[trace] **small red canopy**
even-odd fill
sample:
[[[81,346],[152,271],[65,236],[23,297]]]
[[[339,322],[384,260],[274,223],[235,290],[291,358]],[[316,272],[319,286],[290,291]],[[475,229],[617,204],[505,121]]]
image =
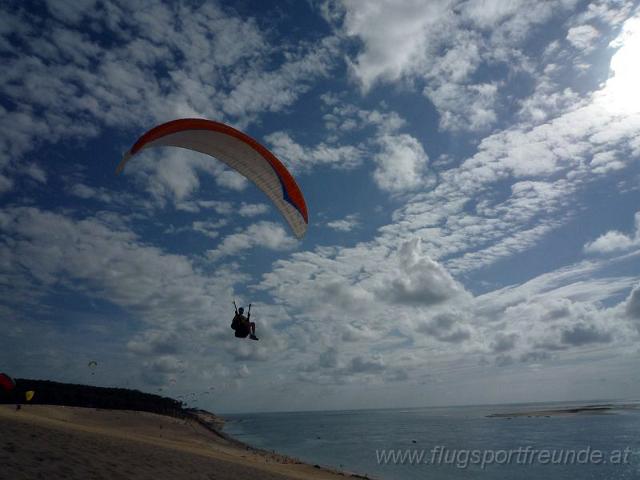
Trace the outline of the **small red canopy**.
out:
[[[16,385],[14,380],[8,375],[4,373],[0,373],[0,388],[8,392],[14,389]]]

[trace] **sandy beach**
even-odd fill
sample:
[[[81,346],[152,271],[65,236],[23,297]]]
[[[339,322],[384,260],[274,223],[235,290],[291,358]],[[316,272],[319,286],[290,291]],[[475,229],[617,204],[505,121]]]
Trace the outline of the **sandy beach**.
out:
[[[29,405],[18,411],[11,405],[0,405],[0,462],[3,478],[20,479],[103,479],[134,478],[138,480],[149,479],[280,479],[339,479],[349,475],[302,463],[281,455],[258,451],[209,430],[195,422],[144,412],[38,405]]]

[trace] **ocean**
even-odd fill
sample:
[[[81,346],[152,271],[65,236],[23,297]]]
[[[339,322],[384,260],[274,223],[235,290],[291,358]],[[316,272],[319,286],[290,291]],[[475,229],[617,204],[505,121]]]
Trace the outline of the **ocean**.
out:
[[[618,410],[613,413],[592,414],[571,416],[487,418],[488,414],[561,408],[576,404],[533,404],[342,411],[244,414],[225,415],[225,431],[237,439],[256,447],[289,455],[309,463],[333,467],[374,478],[393,480],[522,479],[565,480],[640,479],[640,410]]]

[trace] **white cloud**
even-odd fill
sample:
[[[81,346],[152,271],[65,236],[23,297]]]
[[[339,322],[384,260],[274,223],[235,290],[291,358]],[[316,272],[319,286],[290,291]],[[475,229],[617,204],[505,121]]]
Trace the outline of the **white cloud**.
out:
[[[640,71],[634,61],[640,45],[640,16],[636,15],[625,22],[619,35],[610,43],[611,47],[616,49],[616,53],[612,56],[610,66],[610,75],[604,88],[596,94],[596,99],[601,107],[605,109],[609,115],[622,115],[626,124],[631,124],[632,127],[638,128],[638,113],[640,113],[640,97],[637,93],[636,87],[640,79]]]
[[[580,25],[591,22],[597,25],[601,24],[610,27],[615,27],[627,20],[635,7],[634,2],[630,1],[612,2],[605,0],[598,0],[590,3],[585,11],[575,16],[574,21],[576,25]]]
[[[512,333],[510,334],[505,334],[500,332],[495,336],[491,346],[491,348],[494,353],[502,353],[507,352],[513,350],[516,344],[517,338],[518,340],[518,335]]]
[[[358,356],[352,358],[350,363],[347,368],[350,373],[357,374],[376,374],[385,370],[385,365],[381,356],[377,355],[369,358]]]
[[[544,74],[539,76],[533,93],[519,102],[521,106],[519,115],[523,120],[528,121],[535,125],[539,124],[573,107],[582,101],[579,95],[569,87],[564,88],[557,84],[552,78],[559,69],[555,64],[548,64],[545,68]]]
[[[409,0],[400,2],[389,0],[374,3],[353,1],[345,1],[346,14],[344,21],[344,29],[347,35],[359,37],[364,42],[365,50],[357,55],[352,67],[355,74],[362,84],[364,91],[369,90],[377,80],[396,80],[413,67],[414,62],[419,61],[426,46],[426,32],[438,27],[446,16],[451,2],[443,1],[425,3],[417,0]]]
[[[484,29],[492,30],[498,27],[509,18],[512,18],[522,13],[522,7],[527,3],[522,1],[514,1],[506,2],[499,0],[472,0],[464,4],[463,13],[468,19]]]
[[[633,288],[629,296],[626,301],[625,310],[626,313],[634,323],[639,332],[640,330],[640,287],[636,286],[637,287]]]
[[[584,247],[584,251],[587,253],[611,253],[611,252],[627,250],[638,244],[636,240],[620,232],[614,231],[609,231],[592,242],[587,243]]]
[[[373,174],[374,180],[380,189],[394,193],[413,190],[424,186],[428,157],[420,143],[412,136],[405,134],[399,135],[386,135],[378,139],[380,150],[375,156],[374,160],[377,166]]]
[[[617,158],[617,152],[599,152],[593,156],[590,164],[594,173],[600,174],[604,174],[608,172],[619,170],[625,168],[625,163]]]
[[[13,181],[9,178],[1,174],[0,175],[0,194],[4,193],[12,189],[13,185]]]
[[[118,196],[111,191],[103,187],[92,187],[81,182],[79,183],[73,183],[67,188],[67,192],[71,195],[87,200],[88,199],[93,199],[108,204],[126,203],[127,200],[132,200],[126,196]]]
[[[175,206],[179,210],[195,213],[210,210],[221,216],[229,216],[233,214],[237,214],[243,217],[249,218],[261,215],[269,211],[271,207],[269,205],[261,203],[251,204],[244,202],[237,204],[229,201],[213,200],[198,200],[195,187],[189,196],[191,199],[187,200],[183,199],[176,200]],[[246,179],[241,177],[243,182],[243,186],[247,184]],[[217,225],[222,227],[222,224]]]
[[[228,215],[234,212],[234,207],[232,203],[223,201],[211,200],[196,200],[196,207],[204,209],[210,209],[214,211],[220,215]]]
[[[374,127],[379,134],[391,134],[396,132],[408,124],[406,120],[400,116],[397,112],[380,110],[368,110],[346,102],[336,95],[326,94],[320,97],[327,108],[328,106],[329,112],[324,114],[325,127],[335,135],[340,136],[350,135],[352,132],[362,130],[368,127]]]
[[[355,312],[365,304],[373,299],[373,294],[361,285],[354,284],[338,276],[328,276],[319,281],[317,287],[318,298],[314,301],[319,302],[328,301],[335,307],[348,311]],[[343,334],[353,339],[355,335],[353,331],[347,328]]]
[[[471,336],[471,332],[466,318],[457,312],[453,311],[436,315],[429,322],[420,322],[416,328],[417,332],[426,334],[434,337],[443,342],[457,344],[468,340]]]
[[[220,234],[219,230],[228,224],[227,220],[223,219],[215,222],[211,221],[197,221],[193,222],[192,227],[193,230],[202,234],[212,239],[218,238]]]
[[[464,289],[442,266],[423,254],[420,239],[415,240],[402,244],[397,253],[397,270],[382,277],[378,295],[386,301],[399,304],[432,305],[440,303],[462,294]]]
[[[590,25],[583,25],[570,28],[567,34],[567,40],[577,49],[584,53],[588,53],[594,50],[594,43],[599,38],[600,34],[597,29]]]
[[[340,232],[348,232],[353,230],[357,228],[360,223],[358,214],[349,214],[345,218],[328,222],[326,223],[327,227]]]
[[[499,85],[495,83],[489,83],[473,85],[462,85],[454,83],[444,83],[439,85],[425,87],[425,93],[432,101],[440,113],[440,127],[445,130],[484,130],[495,123],[497,116],[494,110]]]
[[[363,153],[359,147],[351,146],[332,146],[325,143],[321,143],[311,148],[305,147],[299,144],[286,132],[274,132],[266,137],[266,141],[270,143],[273,151],[293,172],[306,171],[325,165],[339,169],[351,169],[356,167],[361,164]]]
[[[246,217],[252,217],[261,215],[265,213],[269,210],[269,206],[265,204],[249,204],[242,202],[238,211],[239,215]]]
[[[222,166],[218,165],[216,169],[215,180],[218,185],[238,192],[243,190],[247,187],[249,183],[247,179],[238,173],[232,170],[228,169],[222,169]]]
[[[281,131],[270,134],[266,138],[275,154],[294,172],[307,172],[314,168],[325,165],[338,169],[354,169],[360,166],[365,158],[372,158],[376,165],[373,175],[376,183],[381,189],[393,193],[397,193],[425,186],[428,157],[419,141],[410,135],[397,133],[407,122],[395,112],[360,109],[351,104],[336,102],[336,96],[325,94],[322,101],[331,108],[331,112],[324,115],[325,125],[331,134],[327,142],[322,142],[311,147],[299,144],[286,132]],[[339,145],[341,138],[348,138],[351,132],[363,130],[368,127],[373,127],[376,132],[372,139],[357,145]]]
[[[592,242],[588,242],[584,247],[584,252],[592,254],[604,254],[623,251],[631,249],[640,245],[640,212],[635,214],[635,231],[633,235],[629,235],[613,230],[605,233]]]
[[[562,343],[575,346],[579,346],[597,343],[608,343],[612,341],[613,337],[610,331],[600,329],[594,325],[590,324],[579,323],[568,328],[562,331],[561,339]]]
[[[281,225],[275,223],[263,221],[249,226],[245,231],[229,235],[225,237],[217,248],[207,251],[206,255],[209,260],[216,261],[224,257],[235,255],[245,250],[253,248],[265,248],[278,251],[293,249],[298,243],[294,238],[289,236]]]
[[[145,356],[168,355],[174,355],[180,352],[180,350],[186,346],[181,342],[180,335],[174,331],[169,332],[162,330],[147,330],[138,337],[127,342],[127,349],[136,354]]]
[[[615,313],[616,307],[609,309],[599,307],[594,299],[586,296],[586,300],[570,300],[562,295],[563,290],[568,291],[567,286],[557,290],[549,289],[545,292],[534,293],[529,287],[521,286],[524,294],[530,297],[516,302],[502,311],[498,303],[488,311],[482,311],[481,315],[491,321],[489,328],[484,328],[488,340],[487,347],[497,364],[502,366],[513,363],[517,359],[524,363],[544,361],[553,357],[557,361],[560,357],[571,356],[570,351],[588,348],[598,344],[605,345],[620,342],[622,337],[615,338],[614,331],[620,334],[628,330]],[[597,288],[597,285],[575,284],[575,289],[586,289]],[[496,300],[501,294],[491,294]]]
[[[41,167],[35,163],[29,163],[23,170],[24,173],[39,183],[43,184],[47,184],[47,175],[45,170]]]
[[[210,188],[206,180],[202,182],[202,175],[212,177],[218,186],[238,191],[243,190],[249,186],[248,179],[229,169],[220,162],[206,155],[181,149],[167,148],[143,152],[130,161],[124,173],[123,183],[130,176],[135,183],[141,184],[150,195],[158,207],[163,207],[168,203],[188,211],[197,211],[200,205],[205,206],[201,201],[194,201],[196,194],[200,192],[201,188]],[[222,203],[218,202],[214,207],[219,210]]]
[[[48,9],[54,17],[64,22],[72,23],[78,23],[86,15],[94,10],[97,2],[96,0],[82,0],[78,1],[66,0],[59,1],[51,0],[47,0],[46,3]]]
[[[249,376],[250,375],[250,371],[246,365],[244,364],[237,368],[236,375],[237,375],[241,378],[245,378]]]

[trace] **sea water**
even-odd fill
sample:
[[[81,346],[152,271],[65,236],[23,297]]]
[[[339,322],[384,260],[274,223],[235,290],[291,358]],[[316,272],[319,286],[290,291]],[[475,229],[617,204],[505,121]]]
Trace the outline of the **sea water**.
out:
[[[559,408],[568,406],[560,404],[536,404],[532,405],[489,406],[281,413],[240,414],[226,415],[225,431],[236,438],[253,446],[289,455],[309,463],[338,468],[375,478],[394,480],[409,479],[543,479],[547,480],[580,479],[640,479],[640,410],[617,410],[613,413],[531,417],[523,416],[489,418],[488,414]]]

